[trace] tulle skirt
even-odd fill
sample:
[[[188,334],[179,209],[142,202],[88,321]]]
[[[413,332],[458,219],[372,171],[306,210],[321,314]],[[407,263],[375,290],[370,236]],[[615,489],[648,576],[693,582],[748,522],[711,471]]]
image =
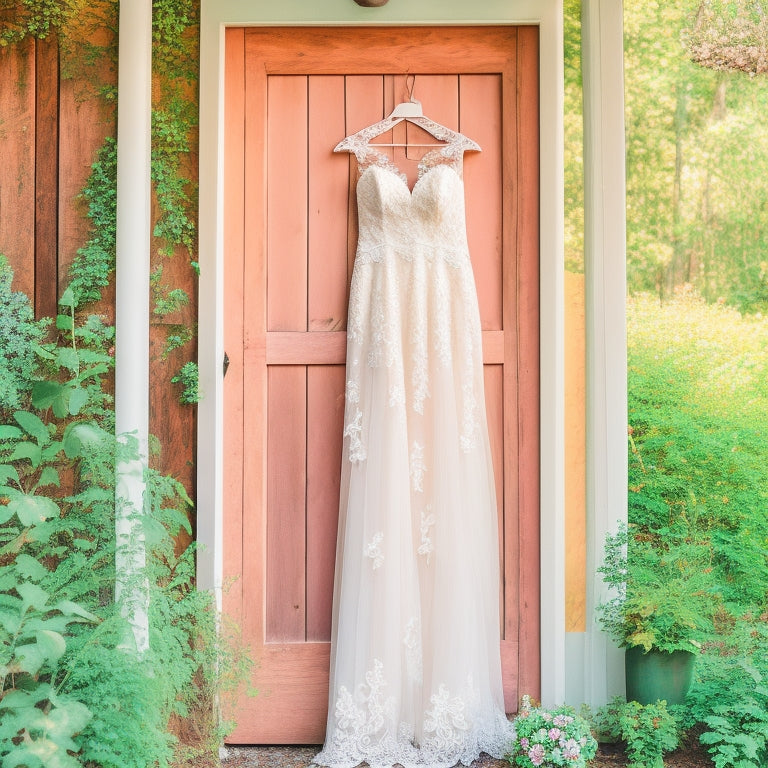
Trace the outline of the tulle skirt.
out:
[[[459,763],[469,765],[482,751],[503,758],[514,732],[504,713],[500,663],[498,518],[484,401],[480,322],[470,258],[447,258],[418,250],[403,258],[396,253],[356,259],[350,295],[344,445],[334,598],[328,723],[325,746],[314,762],[333,768],[351,768],[365,761],[373,768],[388,766],[448,768]]]

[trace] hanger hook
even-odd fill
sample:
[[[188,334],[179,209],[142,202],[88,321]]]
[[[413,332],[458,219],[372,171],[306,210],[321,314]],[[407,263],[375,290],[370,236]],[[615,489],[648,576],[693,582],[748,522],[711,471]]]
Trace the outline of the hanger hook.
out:
[[[415,74],[406,74],[406,88],[408,92],[408,97],[409,101],[414,101],[413,94],[415,86]],[[410,80],[410,86],[409,83],[409,78]]]

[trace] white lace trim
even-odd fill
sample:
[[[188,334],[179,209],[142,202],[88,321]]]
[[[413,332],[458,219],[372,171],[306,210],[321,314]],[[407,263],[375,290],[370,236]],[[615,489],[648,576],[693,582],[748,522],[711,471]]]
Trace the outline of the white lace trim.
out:
[[[412,489],[416,492],[423,492],[423,479],[427,470],[424,458],[424,446],[417,441],[414,441],[410,453],[410,475],[412,483]]]
[[[353,417],[349,419],[344,431],[344,437],[349,437],[349,461],[353,463],[364,461],[367,457],[367,452],[362,440],[362,413],[360,409],[357,409]]]
[[[381,544],[383,540],[383,532],[379,531],[374,534],[374,535],[371,541],[364,547],[364,555],[373,561],[372,566],[373,570],[380,568],[384,562],[384,553]]]
[[[372,768],[390,768],[397,765],[407,768],[452,768],[458,764],[469,766],[483,751],[500,760],[507,753],[514,738],[514,726],[494,705],[479,702],[470,678],[463,693],[452,692],[442,683],[430,697],[430,705],[423,715],[424,736],[421,744],[416,743],[414,727],[399,721],[395,696],[386,694],[387,683],[382,662],[374,658],[372,669],[365,674],[365,683],[360,685],[354,695],[344,685],[339,688],[333,712],[333,722],[324,749],[316,756],[314,764],[331,768],[351,768],[365,762]],[[409,629],[415,632],[417,628],[409,623]]]
[[[407,625],[403,639],[403,644],[405,647],[406,668],[410,678],[416,683],[421,684],[423,679],[422,645],[421,634],[421,625],[419,617],[415,616],[410,619]]]
[[[431,553],[435,550],[430,534],[430,528],[435,524],[436,520],[435,515],[431,513],[432,506],[428,504],[425,509],[421,511],[420,520],[420,536],[421,542],[417,551],[419,555],[425,555],[428,565],[430,562]]]

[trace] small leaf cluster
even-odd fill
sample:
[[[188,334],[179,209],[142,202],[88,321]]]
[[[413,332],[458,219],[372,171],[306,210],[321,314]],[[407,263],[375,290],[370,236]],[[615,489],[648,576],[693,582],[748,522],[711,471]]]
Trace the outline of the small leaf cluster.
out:
[[[172,383],[180,384],[182,388],[179,400],[183,403],[193,404],[199,402],[202,396],[199,390],[199,372],[197,364],[193,362],[187,362],[182,367],[178,373],[171,379]]]
[[[99,317],[94,315],[88,316],[81,326],[76,319],[76,300],[72,289],[67,287],[59,301],[60,311],[56,319],[56,328],[60,333],[59,340],[54,343],[40,345],[39,354],[48,364],[48,372],[54,374],[35,382],[32,388],[32,403],[36,408],[45,409],[50,408],[57,418],[80,415],[100,418],[102,425],[111,426],[113,422],[112,397],[104,391],[104,377],[114,369],[114,359],[107,345],[114,344],[114,327],[105,325]]]

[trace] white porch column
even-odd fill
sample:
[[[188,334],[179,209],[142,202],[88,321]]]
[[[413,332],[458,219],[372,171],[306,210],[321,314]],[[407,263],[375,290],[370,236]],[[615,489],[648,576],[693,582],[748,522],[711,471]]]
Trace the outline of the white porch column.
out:
[[[116,599],[133,630],[133,640],[139,655],[149,647],[148,628],[149,595],[145,575],[145,543],[140,520],[145,511],[145,479],[148,433],[149,340],[150,208],[151,76],[152,0],[123,0],[120,4],[119,28],[117,154],[116,308],[115,378],[116,433],[124,444],[129,434],[136,438],[139,452],[137,457],[118,461],[116,491]]]
[[[583,690],[580,696],[569,695],[596,706],[624,691],[623,657],[597,625],[595,609],[606,593],[596,569],[602,562],[605,533],[615,529],[617,520],[627,518],[627,405],[625,295],[626,291],[625,162],[623,79],[623,10],[621,0],[584,0],[582,8],[582,45],[584,114],[585,248],[587,379],[587,628],[583,641],[583,656],[573,661],[583,662]]]

